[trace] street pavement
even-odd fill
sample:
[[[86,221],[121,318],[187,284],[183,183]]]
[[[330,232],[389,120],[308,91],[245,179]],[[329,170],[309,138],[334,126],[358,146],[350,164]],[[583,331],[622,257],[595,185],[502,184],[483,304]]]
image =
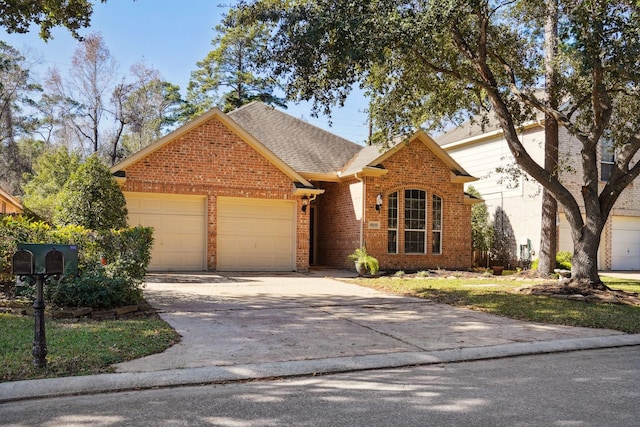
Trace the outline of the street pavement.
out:
[[[199,426],[252,427],[273,426],[426,427],[474,426],[483,427],[566,426],[595,427],[638,427],[639,414],[640,353],[637,347],[622,347],[456,363],[361,371],[338,374],[167,388],[17,401],[0,405],[0,426],[22,427],[149,426]]]
[[[163,387],[302,376],[488,359],[535,354],[640,345],[640,335],[627,335],[613,330],[582,328],[524,322],[459,308],[436,304],[427,300],[387,294],[334,279],[348,277],[352,274],[341,270],[317,270],[307,274],[291,273],[251,274],[247,273],[225,274],[208,273],[152,274],[148,276],[145,297],[182,337],[181,342],[162,353],[116,365],[116,373],[87,376],[0,383],[0,402],[37,398]]]

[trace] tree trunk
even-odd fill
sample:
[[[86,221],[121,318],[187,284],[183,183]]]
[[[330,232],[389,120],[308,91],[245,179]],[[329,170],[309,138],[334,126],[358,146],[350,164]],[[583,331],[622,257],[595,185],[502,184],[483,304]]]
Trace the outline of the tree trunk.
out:
[[[543,190],[541,226],[541,235],[539,255],[538,266],[538,272],[545,276],[551,274],[556,264],[555,260],[557,251],[557,226],[556,222],[557,214],[557,200],[546,190]]]
[[[587,221],[582,229],[582,233],[578,238],[574,238],[574,249],[572,257],[571,282],[577,285],[596,289],[605,287],[599,278],[597,260],[597,254],[603,225],[596,221]]]
[[[551,273],[556,266],[557,240],[557,201],[548,190],[543,189],[541,228],[541,237],[538,270],[540,274],[547,275]],[[558,40],[557,22],[558,18],[558,0],[548,0],[545,21],[545,93],[549,107],[555,110],[558,108],[557,94],[557,76],[555,64]],[[551,174],[558,174],[558,150],[559,146],[558,135],[558,121],[550,114],[545,114],[545,170]]]

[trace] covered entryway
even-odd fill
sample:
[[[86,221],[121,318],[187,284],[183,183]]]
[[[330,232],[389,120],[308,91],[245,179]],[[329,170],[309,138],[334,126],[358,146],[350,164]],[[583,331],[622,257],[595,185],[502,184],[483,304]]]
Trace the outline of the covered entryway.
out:
[[[247,198],[217,197],[217,271],[293,271],[296,267],[295,261],[296,235],[295,223],[296,203],[291,200],[280,200]]]
[[[124,192],[127,205],[129,222],[131,226],[140,225],[154,227],[154,239],[151,262],[149,267],[149,271],[199,271],[206,270],[206,197],[185,195]]]
[[[612,219],[612,245],[611,268],[614,270],[640,270],[640,218],[636,217],[614,216]]]

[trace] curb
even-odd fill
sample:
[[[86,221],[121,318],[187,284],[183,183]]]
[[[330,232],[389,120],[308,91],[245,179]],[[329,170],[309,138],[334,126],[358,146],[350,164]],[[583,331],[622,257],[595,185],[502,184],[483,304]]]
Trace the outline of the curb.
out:
[[[19,381],[0,383],[0,403],[22,400],[103,393],[156,388],[246,381],[250,380],[328,374],[366,370],[395,368],[409,366],[449,363],[551,353],[631,346],[640,345],[640,334],[634,334],[529,342],[482,347],[474,347],[428,352],[409,352],[347,357],[254,364],[189,368],[147,372],[102,374],[98,375]]]

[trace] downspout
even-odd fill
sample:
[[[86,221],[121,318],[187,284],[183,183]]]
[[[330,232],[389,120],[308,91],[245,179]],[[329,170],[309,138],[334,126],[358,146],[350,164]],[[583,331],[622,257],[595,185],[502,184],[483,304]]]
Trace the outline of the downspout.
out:
[[[365,206],[366,208],[366,187],[364,181],[364,177],[360,178],[357,173],[354,174],[355,178],[362,183],[362,201],[361,199],[362,207],[361,205],[362,211],[362,215],[360,227],[360,238],[359,247],[364,247],[364,227],[366,211]]]

